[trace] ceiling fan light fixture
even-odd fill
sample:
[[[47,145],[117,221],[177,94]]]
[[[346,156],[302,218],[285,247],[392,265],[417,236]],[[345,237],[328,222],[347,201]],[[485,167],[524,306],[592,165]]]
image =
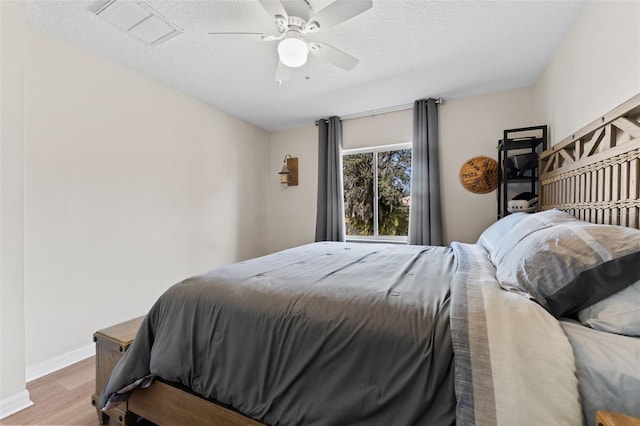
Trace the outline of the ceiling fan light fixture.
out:
[[[289,68],[298,68],[306,63],[309,51],[306,43],[302,39],[300,35],[294,32],[290,32],[290,34],[278,44],[278,52],[280,61]]]

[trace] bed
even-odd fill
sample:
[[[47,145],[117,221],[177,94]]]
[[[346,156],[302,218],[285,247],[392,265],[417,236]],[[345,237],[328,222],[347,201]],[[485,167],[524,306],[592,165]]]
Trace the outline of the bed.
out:
[[[589,369],[594,362],[584,330],[616,335],[631,370],[640,356],[634,332],[602,317],[609,307],[594,308],[640,286],[640,233],[638,229],[638,184],[640,156],[640,94],[540,155],[542,213],[512,214],[488,228],[476,244],[452,243],[449,247],[315,243],[220,268],[178,283],[161,296],[144,320],[136,339],[113,371],[102,393],[100,408],[108,408],[127,399],[129,410],[157,424],[385,425],[452,424],[593,424],[594,409],[613,409],[640,417],[639,393],[629,393],[640,381],[636,371],[617,371],[613,377],[624,377],[624,386],[598,383]],[[611,392],[597,400],[588,385],[606,386]]]

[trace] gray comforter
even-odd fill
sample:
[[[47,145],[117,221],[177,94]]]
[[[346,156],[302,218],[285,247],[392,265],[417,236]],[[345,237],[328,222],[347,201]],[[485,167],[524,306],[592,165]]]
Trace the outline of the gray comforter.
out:
[[[145,319],[133,344],[114,370],[102,394],[100,407],[110,406],[124,400],[135,386],[146,380],[157,378],[186,386],[197,394],[231,406],[248,416],[270,425],[447,425],[455,423],[455,401],[453,377],[453,357],[449,315],[450,289],[457,262],[451,248],[437,247],[329,243],[315,243],[217,269],[175,285],[159,298]]]
[[[583,422],[573,350],[557,320],[539,305],[518,294],[504,291],[497,282],[495,269],[482,246],[454,243],[449,247],[316,243],[218,269],[175,285],[159,298],[145,319],[133,344],[114,370],[101,396],[101,409],[125,400],[135,387],[158,378],[185,386],[200,395],[227,404],[255,419],[271,425],[339,425],[430,426],[535,425],[546,424],[580,426]]]

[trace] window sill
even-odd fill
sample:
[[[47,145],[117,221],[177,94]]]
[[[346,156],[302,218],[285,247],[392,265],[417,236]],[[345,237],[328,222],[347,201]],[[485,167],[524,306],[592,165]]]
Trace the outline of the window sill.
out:
[[[409,242],[406,236],[396,237],[397,236],[375,237],[346,236],[346,242],[357,243],[368,243],[391,244],[401,244],[405,245]]]

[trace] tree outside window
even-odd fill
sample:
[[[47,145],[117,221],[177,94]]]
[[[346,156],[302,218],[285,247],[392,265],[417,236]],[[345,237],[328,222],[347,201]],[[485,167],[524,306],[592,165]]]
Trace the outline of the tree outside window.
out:
[[[345,205],[345,215],[346,235],[354,237],[406,237],[408,233],[409,209],[410,201],[411,148],[395,149],[386,149],[363,151],[346,151],[343,157],[343,162]]]

